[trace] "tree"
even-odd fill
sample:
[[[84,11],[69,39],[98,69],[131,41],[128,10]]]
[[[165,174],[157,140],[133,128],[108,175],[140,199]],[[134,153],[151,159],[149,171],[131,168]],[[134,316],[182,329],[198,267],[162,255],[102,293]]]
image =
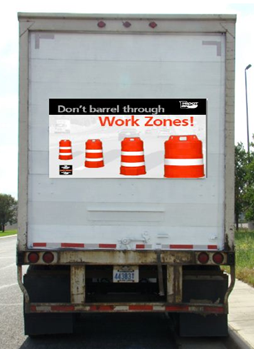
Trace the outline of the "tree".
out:
[[[15,223],[17,220],[17,201],[10,195],[4,194],[0,194],[0,227],[3,233],[5,231],[5,227],[8,222],[11,224]]]
[[[244,207],[245,217],[247,221],[254,221],[254,149],[254,141],[252,141],[251,145],[250,143],[251,149],[250,154],[247,159],[245,183],[244,192]],[[254,140],[254,135],[253,138]]]
[[[244,207],[244,183],[246,171],[245,166],[247,163],[247,154],[242,143],[238,143],[235,147],[235,220],[236,228],[238,231],[239,220],[240,216],[243,211]]]
[[[246,221],[254,221],[254,151],[252,150],[254,146],[254,142],[250,143],[251,149],[250,155],[246,152],[242,143],[238,143],[235,147],[235,219],[236,229],[238,230],[239,219],[241,214],[244,214]]]

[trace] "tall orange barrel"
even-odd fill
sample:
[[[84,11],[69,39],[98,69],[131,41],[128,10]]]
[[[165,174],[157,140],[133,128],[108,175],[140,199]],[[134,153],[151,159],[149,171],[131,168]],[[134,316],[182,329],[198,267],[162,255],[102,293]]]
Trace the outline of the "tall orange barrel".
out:
[[[103,147],[102,142],[100,139],[89,139],[85,144],[85,167],[90,168],[97,168],[104,167],[103,151]]]
[[[184,135],[180,136],[170,136],[169,140],[165,142],[165,172],[164,176],[167,178],[199,178],[204,177],[204,166],[202,148],[202,141],[199,140],[196,135]]]
[[[127,137],[129,138],[124,138],[122,142],[121,143],[121,161],[120,174],[125,175],[131,175],[133,176],[146,174],[144,154],[144,148],[143,141],[138,137]]]
[[[59,159],[62,160],[69,160],[73,158],[72,153],[72,144],[70,140],[61,140],[59,143]]]

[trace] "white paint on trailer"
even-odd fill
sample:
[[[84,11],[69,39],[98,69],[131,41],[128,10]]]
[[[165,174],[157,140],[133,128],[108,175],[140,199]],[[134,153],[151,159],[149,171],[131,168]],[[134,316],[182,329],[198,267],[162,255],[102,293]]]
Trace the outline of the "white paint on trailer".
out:
[[[208,34],[184,35],[165,34],[157,35],[132,35],[110,34],[104,35],[75,33],[56,33],[53,40],[40,42],[40,48],[34,49],[35,33],[30,34],[30,86],[29,109],[30,118],[29,129],[29,195],[28,243],[48,241],[54,234],[54,241],[63,240],[63,235],[68,243],[72,233],[72,242],[115,243],[117,238],[142,235],[146,230],[150,235],[152,243],[157,244],[157,234],[161,231],[168,234],[172,244],[182,242],[186,244],[211,244],[211,238],[218,237],[217,244],[223,248],[224,228],[224,134],[225,50],[218,57],[214,46],[203,46],[202,42],[208,39]],[[207,178],[203,180],[130,179],[104,180],[99,179],[75,180],[49,180],[48,100],[53,97],[83,98],[92,97],[138,97],[167,97],[204,97],[208,99],[208,113]],[[93,199],[102,204],[106,199],[109,205],[114,203],[119,207],[130,203],[151,205],[157,203],[163,204],[166,210],[160,213],[124,210],[120,212],[103,210],[89,213],[88,207]],[[225,48],[225,36],[211,33],[210,39],[221,43],[221,48]],[[73,168],[80,168],[84,162],[84,154],[82,160]],[[80,50],[86,46],[86,51]],[[103,48],[112,48],[107,51]],[[156,46],[157,50],[151,51]]]

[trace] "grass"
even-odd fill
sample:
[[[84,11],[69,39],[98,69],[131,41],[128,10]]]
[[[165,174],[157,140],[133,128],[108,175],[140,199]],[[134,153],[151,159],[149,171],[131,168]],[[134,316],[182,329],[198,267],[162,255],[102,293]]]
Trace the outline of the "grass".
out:
[[[5,236],[17,234],[17,229],[12,229],[14,230],[8,230],[4,232],[0,231],[0,237]]]
[[[235,244],[236,266],[236,278],[254,287],[254,231],[242,230],[235,232]],[[221,267],[227,272],[229,272],[229,267]]]
[[[235,233],[236,258],[236,278],[245,282],[253,286],[254,286],[254,231],[242,230]]]

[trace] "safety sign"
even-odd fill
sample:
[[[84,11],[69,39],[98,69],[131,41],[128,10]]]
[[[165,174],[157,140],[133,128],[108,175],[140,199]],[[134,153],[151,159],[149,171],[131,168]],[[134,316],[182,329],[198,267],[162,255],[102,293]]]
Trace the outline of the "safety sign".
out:
[[[55,98],[49,100],[49,178],[206,178],[206,149],[207,99],[203,98],[196,99],[192,98],[137,98],[95,99],[91,98],[79,99],[63,99]]]

